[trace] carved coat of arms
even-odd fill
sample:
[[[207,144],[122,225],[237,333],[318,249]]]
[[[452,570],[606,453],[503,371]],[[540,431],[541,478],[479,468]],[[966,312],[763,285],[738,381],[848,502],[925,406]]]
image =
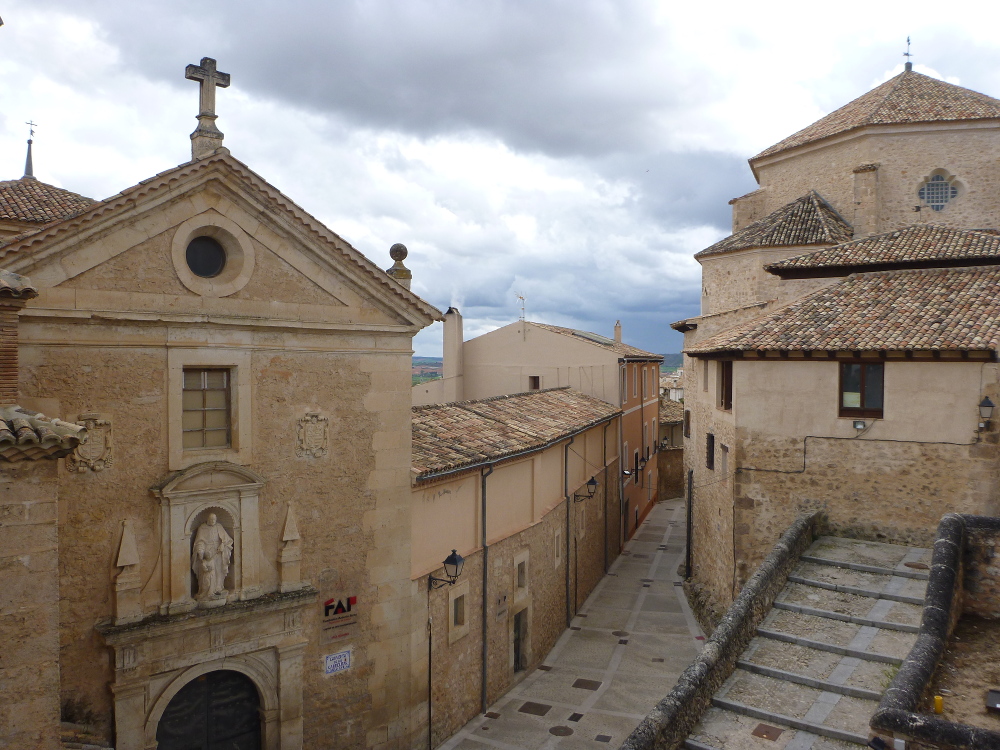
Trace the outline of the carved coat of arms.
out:
[[[326,455],[328,447],[329,418],[322,416],[317,412],[308,412],[305,416],[298,420],[298,443],[296,447],[296,456],[317,458]]]
[[[88,435],[87,441],[79,445],[67,458],[67,468],[72,472],[84,472],[88,470],[99,472],[111,467],[113,463],[113,452],[111,428],[110,420],[101,419],[99,414],[93,413],[79,415],[78,423],[86,427]]]

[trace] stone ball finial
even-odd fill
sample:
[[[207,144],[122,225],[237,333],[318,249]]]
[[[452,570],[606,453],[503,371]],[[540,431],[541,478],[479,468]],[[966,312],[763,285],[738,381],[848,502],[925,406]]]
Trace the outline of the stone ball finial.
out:
[[[408,253],[406,246],[401,243],[394,243],[391,247],[389,252],[390,256],[394,261],[399,262],[403,261],[407,257]]]

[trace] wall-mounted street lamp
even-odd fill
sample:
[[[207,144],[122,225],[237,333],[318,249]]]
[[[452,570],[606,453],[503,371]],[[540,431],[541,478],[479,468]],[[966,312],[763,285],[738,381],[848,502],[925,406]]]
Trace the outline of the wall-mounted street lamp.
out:
[[[575,502],[581,502],[587,499],[594,497],[598,484],[596,478],[592,476],[585,486],[585,492],[575,492],[573,497]]]
[[[981,419],[980,429],[989,431],[991,423],[990,421],[995,406],[988,396],[983,398],[978,407]]]
[[[642,470],[644,469],[648,462],[648,458],[640,458],[639,465],[639,469]]]
[[[464,566],[464,559],[454,548],[449,556],[446,557],[443,563],[446,578],[437,578],[433,576],[428,576],[429,587],[437,589],[447,585],[454,585],[461,574]]]

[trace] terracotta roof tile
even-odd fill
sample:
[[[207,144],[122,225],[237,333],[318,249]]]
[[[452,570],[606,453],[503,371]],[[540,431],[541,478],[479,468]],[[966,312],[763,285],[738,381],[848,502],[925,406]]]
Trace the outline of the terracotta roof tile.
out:
[[[32,299],[38,296],[38,290],[32,283],[29,278],[6,270],[0,269],[0,297],[10,297],[22,299]]]
[[[995,231],[959,229],[930,224],[921,224],[886,233],[844,243],[834,247],[768,264],[765,269],[778,275],[808,269],[823,269],[854,268],[860,266],[880,266],[891,267],[925,265],[946,261],[952,265],[964,264],[968,261],[990,261],[1000,264],[1000,238]]]
[[[595,333],[552,325],[526,321],[530,325],[564,335],[574,337],[599,346],[614,352],[623,357],[631,357],[645,359],[662,359],[662,355],[649,352],[627,344],[621,343]]]
[[[781,247],[823,244],[832,245],[850,240],[853,231],[850,225],[815,191],[810,192],[786,205],[767,216],[750,224],[728,237],[696,254],[695,258],[703,257],[755,247]]]
[[[0,458],[9,462],[16,462],[24,460],[56,459],[67,455],[86,439],[87,433],[84,427],[40,414],[15,405],[0,407]]]
[[[559,388],[478,400],[416,407],[412,408],[412,465],[418,480],[430,478],[439,473],[469,468],[505,458],[524,451],[539,450],[561,438],[607,420],[620,413],[620,409],[603,401],[566,388]]]
[[[779,152],[869,125],[915,123],[1000,118],[1000,100],[912,71],[905,71],[823,118],[756,155],[751,162]]]
[[[1000,337],[1000,266],[969,268],[899,270],[851,275],[836,285],[813,293],[769,315],[723,332],[685,350],[689,354],[760,351],[833,351],[920,350],[924,351],[997,350]]]
[[[93,206],[98,202],[89,198],[48,184],[29,177],[16,180],[0,181],[0,221],[11,221],[41,224],[70,217]]]
[[[660,398],[659,417],[661,424],[674,424],[683,422],[684,403],[664,398]]]

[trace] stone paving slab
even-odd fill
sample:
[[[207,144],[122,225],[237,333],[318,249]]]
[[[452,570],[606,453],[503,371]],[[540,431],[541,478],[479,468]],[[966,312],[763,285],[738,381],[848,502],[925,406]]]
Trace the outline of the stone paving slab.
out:
[[[896,579],[892,576],[819,565],[808,562],[802,562],[793,570],[792,575],[827,583],[879,592],[885,591],[888,585],[897,580],[899,585],[892,587],[892,593],[920,598],[924,596],[927,584],[927,580],[911,579]]]
[[[704,638],[688,607],[681,587],[672,585],[683,556],[683,500],[677,499],[656,504],[625,551],[631,553],[620,557],[581,608],[571,624],[579,630],[566,630],[542,663],[551,669],[533,671],[488,709],[500,716],[492,720],[479,715],[439,747],[443,750],[535,750],[576,750],[618,747],[643,718],[670,690],[678,677],[700,651]],[[517,711],[527,700],[552,707],[542,717]],[[601,684],[594,691],[572,686],[582,679]],[[628,632],[627,636],[616,635],[613,631]]]
[[[930,565],[932,549],[912,548],[898,545],[836,537],[818,537],[804,554],[828,559],[869,565],[891,569],[902,564],[903,560],[914,562],[920,562]]]

